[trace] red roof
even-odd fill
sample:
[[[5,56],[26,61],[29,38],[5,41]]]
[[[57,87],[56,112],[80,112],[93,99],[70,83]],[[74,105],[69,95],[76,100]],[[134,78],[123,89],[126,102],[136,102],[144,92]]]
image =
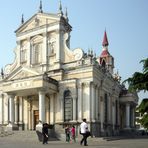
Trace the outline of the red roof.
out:
[[[107,34],[105,30],[104,34],[103,43],[102,41],[102,46],[108,46],[109,45],[107,37]]]
[[[105,57],[110,55],[111,54],[107,51],[109,50],[103,50],[100,56],[101,57]]]

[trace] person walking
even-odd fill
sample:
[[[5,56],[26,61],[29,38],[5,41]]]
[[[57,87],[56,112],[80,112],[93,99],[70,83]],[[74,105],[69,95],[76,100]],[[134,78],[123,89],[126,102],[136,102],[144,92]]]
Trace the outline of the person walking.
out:
[[[49,124],[45,123],[44,122],[42,130],[43,140],[43,144],[48,144],[48,125]]]
[[[88,130],[88,126],[86,122],[86,119],[84,118],[82,123],[80,125],[80,132],[83,137],[82,138],[80,142],[80,145],[82,145],[84,141],[84,147],[85,146],[89,146],[87,145],[87,141],[88,133],[87,135]]]
[[[75,126],[73,125],[71,129],[71,138],[72,138],[75,143],[76,141],[75,137],[76,139],[75,131]]]
[[[66,142],[70,142],[70,130],[69,126],[66,126],[65,131],[66,138]]]

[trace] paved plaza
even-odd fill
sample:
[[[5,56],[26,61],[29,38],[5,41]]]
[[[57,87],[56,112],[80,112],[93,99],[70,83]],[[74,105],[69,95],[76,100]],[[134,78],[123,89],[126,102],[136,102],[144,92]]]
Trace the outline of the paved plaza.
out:
[[[66,143],[64,140],[60,141],[50,140],[48,143],[43,145],[41,141],[40,143],[36,137],[36,139],[28,136],[19,135],[15,136],[15,134],[14,134],[3,137],[0,137],[0,148],[46,148],[80,148],[84,147],[79,144],[80,138],[75,144],[74,142]],[[148,148],[148,138],[143,138],[125,139],[113,139],[109,141],[104,140],[101,138],[88,138],[88,146],[86,147],[93,148]]]

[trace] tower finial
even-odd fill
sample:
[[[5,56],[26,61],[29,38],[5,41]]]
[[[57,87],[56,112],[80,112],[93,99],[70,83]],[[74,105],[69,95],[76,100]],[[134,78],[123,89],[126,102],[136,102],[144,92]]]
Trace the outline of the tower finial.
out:
[[[108,46],[109,45],[107,35],[106,30],[105,28],[104,36],[102,44],[102,46]]]
[[[21,22],[23,25],[24,21],[24,15],[22,14]]]
[[[40,0],[39,13],[43,13],[42,6],[42,0]]]
[[[61,0],[59,2],[59,15],[62,16],[63,15],[62,8]]]
[[[68,22],[69,21],[68,16],[67,6],[65,9],[65,18],[67,21]]]

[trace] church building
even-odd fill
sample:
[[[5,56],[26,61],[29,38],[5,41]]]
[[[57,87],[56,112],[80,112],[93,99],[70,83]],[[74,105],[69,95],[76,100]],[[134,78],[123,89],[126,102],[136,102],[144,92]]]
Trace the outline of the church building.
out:
[[[97,56],[90,50],[86,52],[80,48],[70,49],[70,34],[72,30],[72,27],[69,23],[68,15],[67,11],[63,14],[61,2],[59,5],[58,12],[53,14],[44,12],[42,8],[42,1],[40,1],[39,11],[26,21],[24,21],[23,15],[22,17],[21,24],[15,32],[16,36],[15,58],[13,63],[7,65],[1,70],[0,83],[0,126],[7,130],[41,130],[43,123],[48,123],[55,133],[59,134],[64,134],[64,127],[67,125],[71,126],[75,125],[77,132],[83,118],[86,118],[92,135],[96,137],[101,136],[118,135],[121,130],[131,129],[135,128],[135,108],[138,102],[138,97],[136,93],[129,93],[126,89],[120,82],[120,77],[118,73],[114,73],[114,58],[110,53],[108,48],[109,44],[106,30],[104,33],[102,45],[102,52],[100,48],[101,55]]]

